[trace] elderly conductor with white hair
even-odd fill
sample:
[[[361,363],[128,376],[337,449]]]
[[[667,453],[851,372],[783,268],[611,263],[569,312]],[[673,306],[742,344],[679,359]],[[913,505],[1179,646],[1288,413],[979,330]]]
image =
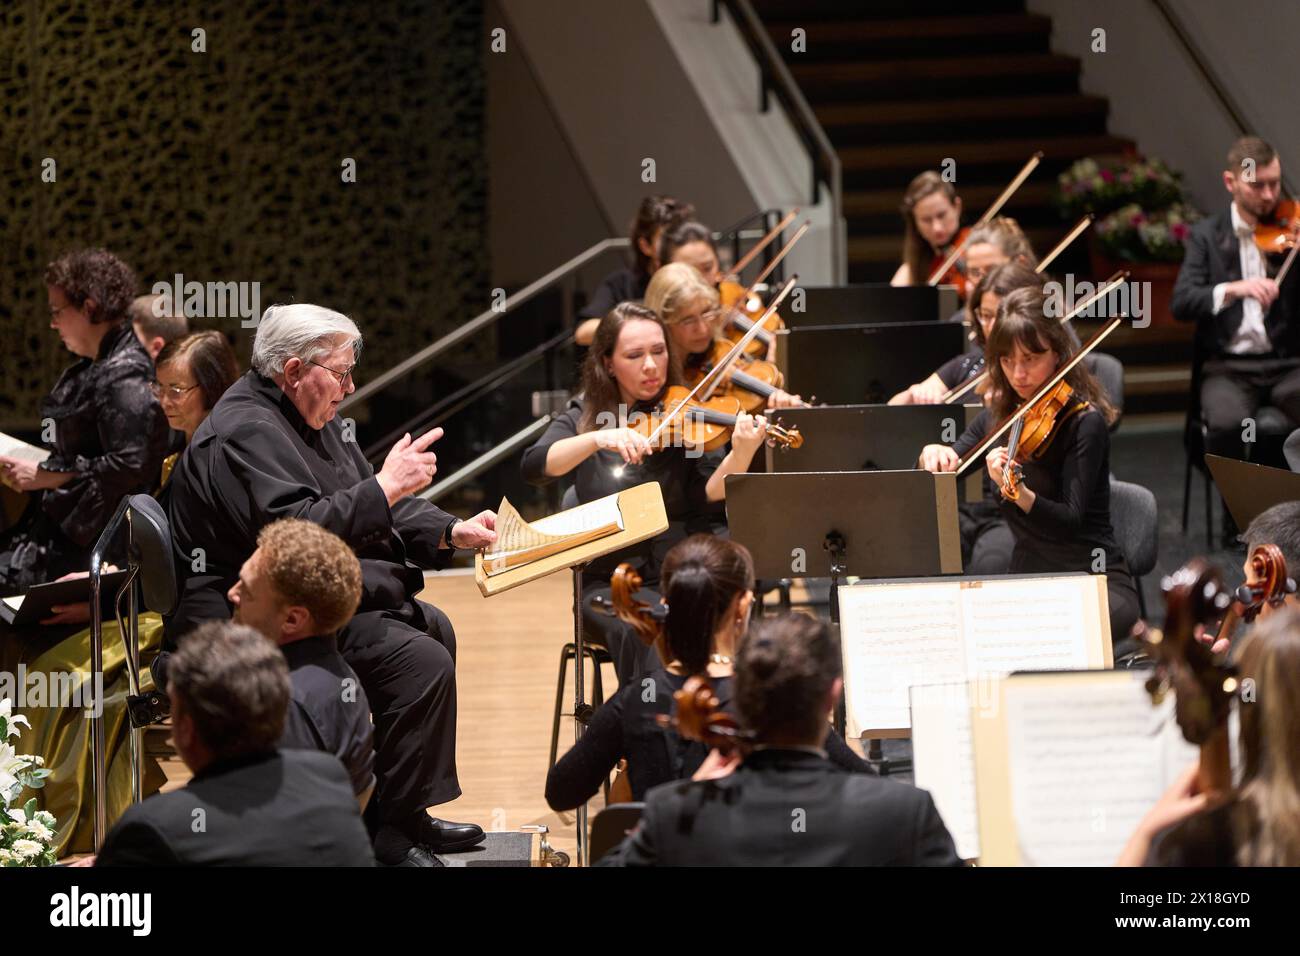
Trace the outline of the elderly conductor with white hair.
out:
[[[310,520],[343,538],[358,555],[363,572],[363,595],[357,614],[339,633],[340,651],[358,676],[374,713],[377,787],[367,815],[381,864],[437,867],[436,853],[468,848],[484,838],[480,827],[432,818],[427,809],[460,796],[455,757],[456,725],[455,636],[446,615],[415,597],[424,587],[422,568],[443,567],[455,548],[478,548],[495,540],[495,513],[487,511],[463,522],[413,494],[432,482],[437,460],[430,448],[443,430],[397,441],[376,474],[336,416],[339,403],[355,389],[352,376],[362,336],[350,318],[317,305],[295,304],[267,308],[257,328],[250,370],[222,396],[195,434],[173,473],[170,518],[180,566],[186,574],[181,604],[166,630],[171,641],[204,620],[231,617],[227,596],[264,525],[285,516]]]

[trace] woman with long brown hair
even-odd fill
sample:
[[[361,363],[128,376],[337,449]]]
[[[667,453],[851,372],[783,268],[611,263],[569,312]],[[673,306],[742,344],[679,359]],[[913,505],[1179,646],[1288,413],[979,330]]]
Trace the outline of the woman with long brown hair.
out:
[[[914,178],[906,189],[900,207],[904,228],[902,263],[890,281],[892,286],[925,285],[935,268],[942,263],[943,251],[953,241],[960,229],[962,202],[953,185],[933,170],[927,170]]]
[[[1227,794],[1198,793],[1195,765],[1176,782],[1139,825],[1120,858],[1119,865],[1175,866],[1300,866],[1300,753],[1295,744],[1300,738],[1300,610],[1290,607],[1275,612],[1244,636],[1235,656],[1243,687],[1256,687],[1254,695],[1244,695],[1239,707],[1238,751],[1242,765],[1240,782]]]
[[[1109,426],[1117,413],[1084,363],[1078,363],[1065,378],[1075,393],[1058,417],[1056,431],[1039,456],[1022,462],[1023,478],[1015,500],[1002,500],[999,506],[1016,540],[1009,570],[1013,573],[1080,571],[1107,574],[1112,643],[1127,639],[1139,616],[1137,595],[1125,560],[1116,542],[1110,514]],[[921,466],[933,472],[956,471],[962,457],[1039,390],[1078,350],[1066,326],[1046,312],[1046,300],[1041,289],[1025,288],[1012,292],[1002,301],[985,351],[991,391],[991,401],[954,445],[928,444],[921,453]],[[1008,460],[1005,443],[985,455],[987,474],[1000,487]]]
[[[669,386],[681,382],[668,331],[656,313],[638,304],[620,303],[601,321],[582,369],[582,392],[525,453],[521,465],[524,479],[539,486],[572,474],[578,502],[588,502],[652,480],[660,485],[670,526],[663,535],[589,564],[585,615],[589,629],[603,633],[622,683],[638,675],[653,659],[626,626],[591,607],[592,596],[608,597],[608,579],[619,563],[630,562],[643,579],[648,594],[657,586],[662,560],[669,547],[691,533],[711,529],[711,504],[724,500],[726,475],[746,472],[767,434],[764,419],[740,414],[727,453],[703,453],[679,444],[653,448],[644,436],[627,424],[634,416],[650,414],[657,408]]]
[[[706,745],[681,739],[674,730],[658,726],[656,716],[673,714],[673,696],[691,676],[707,676],[724,710],[732,711],[734,659],[748,628],[753,600],[754,576],[751,556],[744,546],[716,536],[697,534],[673,546],[663,561],[660,586],[668,611],[664,627],[662,664],[647,677],[626,686],[597,710],[585,735],[549,771],[546,786],[546,802],[557,811],[573,809],[592,797],[620,760],[625,760],[633,800],[642,800],[648,790],[659,784],[693,776],[710,752]],[[852,772],[871,772],[868,766],[828,727],[826,749],[830,760]]]

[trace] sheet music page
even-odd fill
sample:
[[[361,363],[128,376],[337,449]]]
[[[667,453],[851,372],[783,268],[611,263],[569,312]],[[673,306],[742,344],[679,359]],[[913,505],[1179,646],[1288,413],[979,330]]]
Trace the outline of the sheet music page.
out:
[[[534,529],[544,535],[561,537],[580,533],[609,525],[615,525],[622,531],[624,527],[621,512],[619,508],[617,495],[612,495],[539,519],[531,524]]]
[[[961,629],[962,599],[956,582],[930,583],[843,586],[839,590],[842,640],[845,669],[847,723],[852,736],[869,729],[910,728],[908,688],[914,684],[930,684],[965,680],[967,668]]]
[[[962,859],[976,859],[980,856],[971,727],[970,693],[966,683],[913,685],[910,693],[914,778],[915,785],[930,793]]]
[[[1184,741],[1173,717],[1173,695],[1156,708],[1142,685],[1147,675],[1139,671],[1117,676],[1115,672],[1098,672],[1098,679],[1064,684],[1058,680],[1012,679],[1007,686],[1007,731],[1013,812],[1021,856],[1025,865],[1054,866],[1112,866],[1136,825],[1162,795],[1171,776],[1197,759],[1198,750]]]
[[[1087,669],[1088,663],[1084,600],[1095,600],[1095,585],[1089,576],[1081,576],[1027,580],[988,580],[962,589],[962,596],[969,675],[973,678],[983,674],[1003,674],[1018,670]]]
[[[20,609],[23,603],[24,595],[17,595],[3,598],[3,603],[15,611]]]
[[[5,433],[0,432],[0,455],[40,463],[49,457],[50,451],[46,449],[31,445]]]

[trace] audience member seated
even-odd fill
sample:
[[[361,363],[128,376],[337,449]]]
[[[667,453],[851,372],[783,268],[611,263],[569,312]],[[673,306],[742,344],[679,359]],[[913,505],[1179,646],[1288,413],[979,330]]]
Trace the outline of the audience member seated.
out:
[[[88,567],[89,552],[124,495],[152,490],[157,480],[167,440],[166,419],[149,389],[154,365],[125,320],[136,280],[129,266],[107,251],[94,249],[72,252],[51,263],[46,271],[50,324],[78,361],[66,368],[40,407],[39,417],[51,434],[41,436],[55,447],[42,463],[0,455],[0,480],[18,492],[34,492],[20,520],[0,536],[0,586],[7,595]]]
[[[337,632],[351,619],[361,599],[362,578],[359,560],[342,539],[314,523],[300,519],[282,519],[265,526],[258,535],[257,548],[240,569],[238,580],[229,592],[234,621],[254,628],[279,645],[289,665],[292,696],[279,746],[283,749],[312,749],[334,754],[349,771],[353,789],[363,809],[374,787],[374,742],[368,702],[357,677],[338,651]]]
[[[175,747],[194,777],[185,788],[152,797],[128,810],[108,834],[96,865],[370,866],[375,860],[346,771],[334,756],[313,751],[277,749],[292,691],[285,656],[257,630],[229,622],[207,622],[183,639],[168,668]]]
[[[797,612],[758,623],[741,645],[736,664],[736,705],[740,724],[752,734],[753,747],[749,755],[724,757],[714,750],[690,782],[668,783],[650,790],[640,824],[624,842],[599,862],[603,865],[801,866],[960,865],[954,846],[929,794],[908,785],[870,775],[846,773],[827,758],[828,717],[843,688],[838,642],[825,623]]]
[[[1141,822],[1118,861],[1120,865],[1175,866],[1296,866],[1300,864],[1300,758],[1295,744],[1300,737],[1300,609],[1291,606],[1278,611],[1247,633],[1235,654],[1244,691],[1239,706],[1238,753],[1242,768],[1240,782],[1227,794],[1198,793],[1196,767],[1190,767]]]
[[[152,359],[157,360],[160,353],[166,345],[188,334],[188,320],[181,310],[167,308],[166,297],[156,294],[137,296],[130,305],[129,314],[135,335]]]
[[[51,706],[26,709],[32,725],[26,738],[33,753],[40,754],[52,772],[41,794],[44,807],[55,815],[57,823],[56,853],[63,854],[90,851],[93,839],[93,807],[90,726],[79,709]],[[158,357],[157,378],[151,383],[176,438],[184,445],[239,373],[237,359],[224,336],[216,332],[200,332],[170,343]],[[90,603],[54,607],[54,615],[42,622],[40,633],[21,653],[30,673],[90,672]],[[128,723],[122,707],[109,707],[104,715],[108,770],[107,805],[111,817],[121,813],[132,800]],[[116,700],[129,691],[124,649],[115,619],[103,621],[104,687],[108,699]],[[141,614],[138,625],[140,660],[148,663],[161,646],[163,624],[160,615],[149,612]],[[152,757],[146,755],[143,791],[146,795],[159,789],[166,780]],[[163,461],[161,483],[154,496],[165,502],[175,453]],[[64,625],[77,625],[80,629],[58,641]],[[142,691],[152,691],[152,677],[144,676]],[[87,576],[86,569],[63,576]]]
[[[547,777],[546,800],[557,812],[574,808],[591,799],[620,760],[626,760],[632,800],[642,801],[648,790],[662,783],[687,778],[696,772],[709,754],[705,745],[681,739],[673,729],[659,727],[655,717],[673,713],[673,696],[693,674],[707,676],[724,708],[733,712],[733,661],[737,645],[748,629],[754,582],[751,556],[744,546],[719,537],[699,533],[679,543],[667,552],[662,571],[663,596],[668,608],[660,655],[670,662],[644,680],[627,684],[596,712],[586,733],[551,769]],[[832,729],[825,738],[829,759],[844,770],[871,773],[870,766],[856,755]]]

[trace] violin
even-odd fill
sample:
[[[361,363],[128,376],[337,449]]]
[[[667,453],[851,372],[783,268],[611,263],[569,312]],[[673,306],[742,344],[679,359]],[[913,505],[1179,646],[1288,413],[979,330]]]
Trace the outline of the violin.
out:
[[[681,386],[670,386],[665,392],[659,406],[650,413],[629,418],[628,427],[647,438],[658,448],[681,445],[709,452],[721,447],[729,440],[743,407],[735,396],[719,395],[704,401],[692,397],[694,390]],[[800,448],[804,441],[797,427],[786,428],[778,419],[767,422],[766,442],[769,447]]]
[[[1031,403],[1027,411],[1013,423],[1008,444],[1008,457],[1000,488],[1003,497],[1014,502],[1020,497],[1020,482],[1023,478],[1023,463],[1041,458],[1060,429],[1065,420],[1089,407],[1089,403],[1076,397],[1073,389],[1063,377],[1053,388]]]
[[[741,286],[736,282],[724,279],[718,288],[721,306],[725,310],[726,320],[723,333],[733,343],[739,340],[765,311],[762,302],[752,291]],[[747,353],[755,357],[772,355],[775,341],[773,335],[786,327],[779,314],[773,312],[763,322],[758,334],[746,347]]]
[[[717,749],[725,755],[738,751],[743,755],[748,753],[755,742],[753,732],[742,728],[735,717],[723,710],[711,684],[705,676],[692,675],[674,695],[675,716],[660,714],[655,717],[660,726],[673,729],[684,739],[700,742],[713,749]]]
[[[723,395],[738,398],[744,411],[753,414],[765,408],[771,396],[784,385],[784,377],[773,363],[745,356],[739,356],[734,364],[740,368],[733,368],[727,373],[721,386]],[[694,386],[715,367],[724,362],[730,344],[714,340],[706,357],[697,365],[691,365],[684,369],[687,385]]]
[[[949,256],[955,248],[963,250],[973,229],[969,226],[960,228],[948,243],[933,256],[928,271],[928,285],[951,285],[956,287],[959,300],[965,302],[971,286],[966,275],[965,257],[961,255],[951,261],[946,271],[936,274],[949,260]]]
[[[1265,254],[1276,254],[1286,252],[1293,248],[1300,233],[1300,203],[1294,200],[1286,199],[1279,202],[1270,216],[1266,219],[1261,218],[1255,227],[1254,238],[1257,248]]]
[[[1238,624],[1242,622],[1252,623],[1265,606],[1280,607],[1288,596],[1296,592],[1296,581],[1289,576],[1284,556],[1275,544],[1264,544],[1255,548],[1251,554],[1247,566],[1248,574],[1246,582],[1234,592],[1232,602],[1223,618],[1216,636],[1209,643],[1216,644],[1223,641],[1230,641]]]
[[[1153,673],[1144,686],[1157,705],[1171,688],[1176,694],[1175,717],[1187,741],[1200,747],[1198,790],[1206,794],[1231,788],[1230,754],[1227,721],[1238,686],[1236,667],[1218,659],[1198,637],[1199,630],[1219,617],[1233,600],[1223,585],[1219,571],[1202,558],[1194,558],[1161,583],[1166,602],[1166,620],[1164,630],[1152,628],[1140,622],[1134,631],[1156,662]]]
[[[684,739],[699,741],[726,754],[738,749],[746,753],[752,744],[752,734],[741,729],[735,717],[722,710],[716,694],[707,678],[693,674],[674,695],[675,716],[657,715],[658,725],[673,729]],[[630,626],[643,643],[656,649],[665,666],[670,663],[665,637],[668,606],[661,602],[653,605],[634,597],[644,581],[630,564],[622,563],[611,577],[611,606],[608,611]]]

